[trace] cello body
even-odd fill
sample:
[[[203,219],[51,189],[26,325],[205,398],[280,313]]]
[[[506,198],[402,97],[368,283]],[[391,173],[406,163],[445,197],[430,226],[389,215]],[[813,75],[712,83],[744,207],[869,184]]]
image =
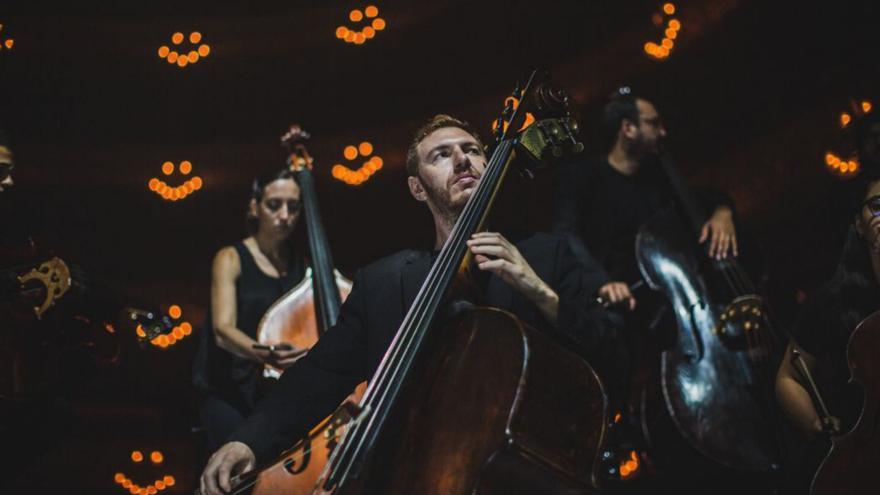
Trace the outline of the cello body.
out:
[[[300,349],[309,349],[316,343],[320,335],[318,323],[318,318],[315,308],[315,280],[312,269],[308,267],[302,281],[271,305],[260,321],[257,331],[257,339],[259,343],[269,345],[288,343]],[[333,270],[333,279],[342,301],[346,299],[352,288],[352,282],[341,275],[338,271]],[[280,370],[267,366],[264,370],[264,376],[276,378],[280,375]]]
[[[607,412],[607,401],[597,375],[583,358],[561,347],[548,336],[525,325],[506,311],[489,308],[476,308],[460,314],[437,335],[421,358],[391,415],[393,425],[379,440],[360,475],[328,492],[319,487],[314,492],[351,495],[376,493],[433,495],[476,494],[533,494],[538,493],[583,494],[597,493],[596,468]]]
[[[880,354],[880,312],[875,312],[860,323],[850,337],[847,349],[848,362],[852,375],[851,380],[859,383],[864,389],[863,407],[858,419],[850,431],[832,438],[832,447],[815,474],[811,488],[811,495],[838,495],[870,492],[870,486],[877,486],[875,469],[880,458],[880,369],[877,359]]]
[[[773,405],[769,377],[773,365],[767,346],[769,326],[757,296],[740,296],[728,304],[722,304],[723,298],[702,274],[696,244],[691,233],[673,208],[657,215],[640,229],[636,241],[636,257],[643,276],[650,286],[665,295],[671,307],[677,329],[677,341],[673,348],[662,352],[660,358],[660,386],[665,410],[678,432],[692,449],[713,463],[738,471],[768,473],[777,470],[780,456],[775,439]]]

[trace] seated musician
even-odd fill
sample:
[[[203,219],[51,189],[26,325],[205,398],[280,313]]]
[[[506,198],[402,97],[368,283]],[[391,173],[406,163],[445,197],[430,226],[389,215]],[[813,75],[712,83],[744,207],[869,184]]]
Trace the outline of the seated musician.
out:
[[[635,259],[634,248],[636,234],[641,226],[655,214],[672,203],[674,195],[658,162],[659,143],[667,134],[658,111],[650,101],[633,95],[628,87],[623,87],[614,94],[603,110],[603,127],[610,141],[610,151],[591,162],[570,161],[561,167],[558,183],[554,231],[569,236],[576,254],[586,257],[593,256],[608,274],[598,293],[604,299],[632,310],[636,309],[636,299],[628,287],[641,278]],[[709,242],[709,255],[720,259],[737,253],[737,242],[733,219],[732,202],[721,194],[698,190],[699,196],[712,212],[699,237],[699,243]]]
[[[360,270],[356,275],[352,292],[343,305],[336,325],[327,331],[306,356],[284,372],[277,386],[248,419],[210,459],[201,477],[202,493],[215,494],[230,490],[230,476],[254,468],[257,462],[266,462],[292,444],[332,411],[357,385],[373,374],[435,259],[469,198],[478,185],[487,165],[484,146],[468,124],[446,115],[438,115],[418,130],[407,154],[408,185],[413,198],[426,204],[433,218],[435,231],[434,250],[405,250],[382,259]],[[583,269],[563,239],[546,234],[509,238],[496,232],[475,233],[468,242],[486,299],[483,303],[510,311],[526,323],[544,331],[564,334],[584,348],[595,348],[600,333],[593,310],[589,309],[589,292],[583,288]]]
[[[268,351],[255,349],[257,327],[263,315],[274,302],[300,282],[304,276],[304,264],[291,242],[300,214],[300,190],[290,171],[283,169],[262,175],[253,182],[252,195],[246,214],[250,236],[232,245],[220,249],[214,258],[212,269],[210,331],[204,332],[193,370],[193,382],[202,394],[200,414],[211,451],[219,447],[252,411],[261,394],[259,382],[265,363],[284,370],[302,355],[297,349]]]
[[[809,441],[808,447],[797,452],[789,463],[791,467],[788,482],[789,493],[808,493],[811,480],[821,461],[828,452],[830,445],[816,406],[811,398],[807,379],[792,361],[794,349],[799,351],[805,365],[815,379],[834,426],[838,433],[848,432],[854,424],[862,407],[862,394],[860,388],[849,383],[850,373],[847,361],[847,347],[850,336],[863,319],[880,309],[880,169],[863,169],[863,175],[854,180],[848,203],[851,209],[850,225],[836,270],[825,286],[805,302],[776,377],[776,394],[779,404],[792,423]],[[875,132],[874,140],[880,137],[880,132]]]

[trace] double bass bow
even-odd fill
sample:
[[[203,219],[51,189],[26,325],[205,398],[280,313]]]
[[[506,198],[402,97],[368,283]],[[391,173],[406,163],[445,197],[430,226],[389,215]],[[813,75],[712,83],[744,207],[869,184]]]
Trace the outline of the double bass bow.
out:
[[[643,225],[637,234],[635,250],[640,271],[651,288],[663,293],[671,306],[677,328],[677,341],[672,348],[661,353],[661,386],[665,408],[663,414],[668,414],[680,435],[695,451],[715,464],[739,471],[767,474],[778,471],[781,456],[777,435],[775,405],[772,394],[772,379],[778,339],[763,300],[747,274],[734,258],[720,260],[710,259],[696,241],[707,216],[680,175],[667,150],[661,146],[660,162],[683,213],[683,218],[675,208],[661,212]]]
[[[478,185],[463,210],[413,302],[336,447],[313,494],[418,493],[422,495],[512,493],[592,493],[596,491],[595,462],[603,435],[607,402],[598,377],[586,361],[504,311],[491,308],[468,308],[440,324],[438,314],[452,296],[449,289],[469,273],[471,259],[466,241],[483,227],[494,199],[515,157],[538,161],[582,148],[573,136],[577,126],[567,113],[565,93],[537,83],[540,76],[536,70],[522,89],[516,89],[497,125],[498,142]],[[533,114],[533,123],[525,119],[527,111]]]
[[[311,266],[307,267],[303,281],[271,305],[258,324],[257,341],[264,345],[289,344],[304,350],[311,348],[321,335],[336,322],[341,303],[351,290],[352,283],[334,269],[331,253],[322,222],[312,172],[314,162],[304,143],[311,136],[298,125],[294,124],[280,139],[288,154],[286,164],[294,174],[300,189],[308,236],[309,250],[311,257]],[[280,371],[266,364],[264,376],[276,378],[280,375]]]

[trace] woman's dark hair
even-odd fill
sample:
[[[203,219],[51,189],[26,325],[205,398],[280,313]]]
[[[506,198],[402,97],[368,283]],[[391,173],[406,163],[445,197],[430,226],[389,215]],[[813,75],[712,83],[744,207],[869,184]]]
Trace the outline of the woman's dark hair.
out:
[[[850,195],[853,214],[838,264],[828,286],[828,291],[832,298],[833,314],[837,315],[841,328],[852,329],[867,316],[877,309],[878,285],[874,275],[869,248],[866,239],[858,233],[855,223],[870,185],[878,181],[880,177],[871,175],[855,179],[853,186],[854,193]]]
[[[295,174],[288,169],[284,168],[285,169],[273,170],[265,172],[253,180],[251,187],[251,194],[250,199],[254,200],[259,204],[263,197],[265,191],[265,187],[277,180],[288,179],[295,181]],[[255,234],[259,227],[259,222],[258,218],[250,214],[249,200],[246,212],[246,224],[247,232],[251,235]]]

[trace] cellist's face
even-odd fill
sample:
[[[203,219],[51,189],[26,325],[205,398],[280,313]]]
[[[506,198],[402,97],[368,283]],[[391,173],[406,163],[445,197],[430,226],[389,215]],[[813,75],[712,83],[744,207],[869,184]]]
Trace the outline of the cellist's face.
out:
[[[410,189],[416,199],[427,202],[432,211],[447,215],[457,215],[462,209],[479,183],[487,164],[486,156],[482,146],[477,139],[466,131],[456,127],[444,127],[433,132],[424,138],[416,148],[419,159],[419,177],[410,177]]]
[[[277,179],[264,187],[262,200],[258,203],[254,200],[251,201],[251,215],[258,219],[260,232],[274,236],[286,237],[290,235],[295,227],[300,215],[301,207],[300,189],[297,183],[291,179]]]

